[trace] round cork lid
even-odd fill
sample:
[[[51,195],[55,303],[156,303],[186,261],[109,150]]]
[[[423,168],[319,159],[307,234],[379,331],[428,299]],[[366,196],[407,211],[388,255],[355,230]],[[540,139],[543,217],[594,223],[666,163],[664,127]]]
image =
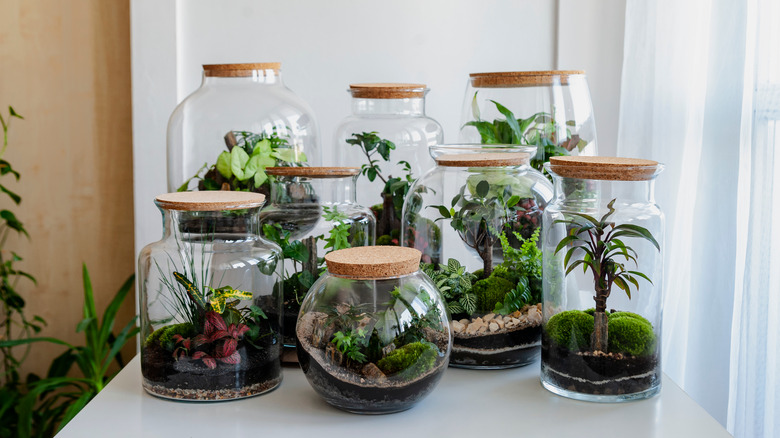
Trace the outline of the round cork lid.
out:
[[[562,85],[569,84],[569,76],[580,75],[584,75],[586,71],[580,70],[552,70],[550,71],[539,71],[505,72],[473,73],[470,76],[472,86],[476,88],[493,88],[520,87],[544,85],[548,85],[552,84],[555,78],[559,78]]]
[[[494,153],[477,153],[455,154],[447,154],[436,157],[435,160],[439,166],[452,167],[496,167],[519,166],[529,163],[531,155],[527,153],[519,152],[498,152]]]
[[[425,84],[406,83],[361,83],[357,84],[350,84],[350,91],[353,97],[360,98],[386,99],[419,98],[423,97],[427,89]]]
[[[155,202],[159,207],[171,210],[192,211],[210,211],[233,210],[261,207],[265,200],[265,195],[253,192],[233,191],[192,191],[190,192],[177,192],[159,195],[155,198]]]
[[[550,157],[549,169],[559,176],[569,178],[624,181],[637,181],[653,179],[662,167],[658,162],[652,160],[617,157],[562,156],[558,157]]]
[[[331,252],[325,255],[325,261],[329,272],[334,275],[365,279],[374,279],[394,277],[410,274],[418,271],[421,258],[421,251],[412,248],[391,246],[370,246],[344,249]]]
[[[206,76],[211,77],[245,77],[253,75],[253,71],[260,70],[272,70],[278,72],[281,67],[281,63],[277,62],[270,62],[268,63],[250,63],[228,64],[209,64],[203,65],[203,69]]]
[[[333,178],[354,176],[360,174],[360,168],[356,167],[322,167],[313,166],[309,167],[269,167],[265,168],[265,172],[270,175],[277,176],[301,177],[318,178]]]

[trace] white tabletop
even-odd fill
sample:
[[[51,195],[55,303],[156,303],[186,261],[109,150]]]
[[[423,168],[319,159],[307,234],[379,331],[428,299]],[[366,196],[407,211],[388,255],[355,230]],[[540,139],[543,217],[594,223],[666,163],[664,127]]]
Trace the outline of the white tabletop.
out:
[[[149,395],[141,387],[140,359],[137,355],[124,370],[64,428],[58,437],[206,437],[210,438],[290,436],[312,438],[357,438],[462,437],[467,438],[512,437],[616,437],[627,438],[660,437],[730,437],[726,430],[665,376],[660,395],[646,400],[612,404],[591,403],[567,399],[548,392],[539,384],[539,363],[522,368],[496,371],[448,369],[438,387],[425,399],[407,412],[375,416],[350,414],[331,407],[314,392],[299,369],[285,366],[283,383],[275,391],[258,397],[226,402],[184,402],[163,400]]]

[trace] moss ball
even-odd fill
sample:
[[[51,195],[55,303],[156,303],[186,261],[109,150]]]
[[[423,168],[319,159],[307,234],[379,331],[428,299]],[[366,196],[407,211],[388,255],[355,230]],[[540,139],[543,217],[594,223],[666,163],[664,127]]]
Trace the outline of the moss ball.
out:
[[[569,310],[557,314],[551,317],[545,327],[545,331],[550,340],[559,347],[566,348],[572,351],[586,350],[589,348],[591,335],[594,329],[594,317],[586,312],[575,310]]]
[[[392,241],[393,238],[389,235],[383,235],[378,238],[377,237],[376,244],[378,246],[390,246],[394,245]]]
[[[515,284],[510,281],[500,277],[492,275],[486,279],[477,281],[472,287],[471,292],[475,294],[477,298],[477,307],[480,312],[490,312],[494,310],[497,303],[502,303],[506,294],[514,288]]]
[[[612,353],[619,353],[628,354],[636,356],[644,356],[652,354],[655,350],[656,346],[656,337],[651,324],[644,318],[638,315],[627,312],[614,312],[610,317],[608,323],[608,351]]]
[[[424,373],[433,367],[436,357],[436,349],[432,344],[420,342],[415,342],[403,346],[392,351],[386,356],[378,361],[377,364],[381,371],[387,375],[399,373],[401,377],[408,379],[412,379]]]

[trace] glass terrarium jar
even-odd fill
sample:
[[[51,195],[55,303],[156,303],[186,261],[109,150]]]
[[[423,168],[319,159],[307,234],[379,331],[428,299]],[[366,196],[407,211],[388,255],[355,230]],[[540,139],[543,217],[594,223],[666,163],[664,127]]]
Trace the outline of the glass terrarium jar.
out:
[[[590,95],[584,71],[528,71],[522,72],[470,73],[463,106],[459,141],[487,144],[517,144],[537,146],[537,151],[530,163],[536,169],[543,172],[543,165],[552,156],[597,156],[596,129]]]
[[[400,234],[400,216],[405,196],[412,181],[434,166],[428,151],[429,146],[443,143],[443,132],[440,123],[425,115],[425,96],[428,90],[424,84],[385,83],[350,84],[352,114],[341,122],[336,132],[335,148],[337,163],[347,166],[357,166],[362,168],[361,189],[357,199],[360,204],[371,207],[377,218],[377,245],[397,245]]]
[[[356,179],[360,172],[359,168],[341,167],[275,167],[265,169],[273,178],[271,186],[271,203],[259,214],[264,236],[281,246],[285,257],[283,279],[283,319],[284,345],[288,348],[295,348],[295,327],[302,301],[309,289],[325,270],[323,256],[331,251],[353,247],[373,245],[375,240],[375,218],[371,210],[356,203]]]
[[[312,286],[302,305],[296,330],[299,362],[309,382],[318,394],[333,406],[355,413],[392,413],[410,408],[433,390],[446,369],[450,353],[451,336],[445,306],[441,296],[432,281],[419,270],[420,252],[410,248],[373,246],[340,250],[326,254],[327,272]]]
[[[654,200],[654,180],[664,167],[656,161],[609,157],[553,157],[547,167],[555,182],[555,197],[543,214],[544,299],[543,304],[542,384],[549,390],[559,395],[582,400],[611,402],[650,397],[660,392],[661,378],[660,352],[662,304],[663,262],[660,244],[664,236],[664,216]]]
[[[148,393],[164,398],[201,401],[228,400],[261,394],[277,387],[281,381],[280,290],[279,285],[282,269],[280,247],[259,237],[258,213],[264,201],[264,196],[256,193],[218,191],[173,193],[159,196],[154,201],[163,214],[164,232],[162,240],[146,246],[139,255],[139,306],[141,314],[141,357],[143,386]]]
[[[320,159],[317,124],[310,106],[283,84],[280,63],[253,63],[248,64],[203,65],[203,80],[201,86],[178,105],[170,117],[167,130],[167,153],[168,187],[169,191],[204,190],[243,190],[269,194],[269,182],[263,168],[270,166],[298,166],[318,163]]]
[[[477,145],[442,145],[430,148],[438,166],[418,179],[413,185],[406,200],[402,220],[402,244],[422,251],[423,269],[439,287],[447,303],[454,340],[450,365],[458,367],[491,369],[515,367],[527,364],[538,358],[541,332],[541,251],[538,244],[542,213],[552,196],[552,186],[544,176],[528,164],[536,149],[531,146],[490,147]]]

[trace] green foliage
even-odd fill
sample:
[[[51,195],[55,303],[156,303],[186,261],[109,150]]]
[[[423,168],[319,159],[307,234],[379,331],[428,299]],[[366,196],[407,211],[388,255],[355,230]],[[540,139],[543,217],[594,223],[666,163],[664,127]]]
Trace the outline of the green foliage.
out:
[[[365,176],[372,182],[378,177],[386,184],[389,181],[383,176],[379,165],[380,161],[375,158],[377,153],[384,161],[390,161],[390,152],[396,148],[395,144],[389,140],[383,139],[378,136],[378,132],[372,131],[373,132],[353,133],[351,138],[346,140],[346,143],[354,146],[358,146],[367,158],[368,163],[361,166],[361,173]]]
[[[356,330],[346,329],[348,330],[335,332],[331,342],[335,344],[337,349],[346,355],[349,359],[358,363],[365,363],[367,360],[367,356],[360,350],[368,346],[365,330],[361,329]]]
[[[528,277],[520,277],[517,282],[514,288],[505,295],[502,302],[497,302],[493,311],[495,313],[503,315],[507,315],[522,308],[526,305],[538,303],[540,297],[534,296],[528,282]]]
[[[501,243],[504,261],[503,265],[511,272],[517,273],[517,275],[539,278],[542,278],[542,252],[538,246],[538,241],[541,228],[537,228],[529,239],[523,239],[519,233],[514,233],[515,238],[520,242],[522,242],[519,249],[513,248],[510,244],[507,237],[502,233],[499,237]]]
[[[594,317],[586,312],[575,310],[571,310],[561,312],[551,317],[545,326],[545,330],[551,341],[560,347],[568,349],[572,351],[580,351],[587,350],[591,342],[591,335],[594,329]]]
[[[455,259],[449,259],[446,265],[440,263],[438,271],[433,264],[423,264],[421,267],[424,273],[429,276],[442,294],[446,301],[449,312],[453,315],[462,314],[460,313],[472,314],[476,312],[477,304],[477,297],[471,291],[473,282],[477,280],[476,276],[470,273]]]
[[[485,313],[493,311],[498,303],[503,303],[504,299],[508,292],[515,288],[515,284],[503,278],[495,276],[490,276],[488,278],[475,282],[471,290],[477,299],[477,309]]]
[[[608,326],[608,346],[609,352],[629,354],[636,356],[646,356],[654,353],[656,346],[656,337],[652,326],[648,320],[634,313],[628,312],[615,312],[609,315]]]
[[[398,373],[401,378],[410,380],[416,378],[429,370],[434,366],[437,354],[437,349],[433,344],[426,342],[414,342],[403,346],[394,350],[385,357],[378,361],[377,366],[387,375],[392,375]]]
[[[397,287],[390,292],[392,298],[387,306],[388,310],[393,312],[396,321],[396,325],[399,333],[395,340],[395,345],[403,345],[415,342],[420,342],[426,340],[425,333],[425,329],[432,329],[438,331],[442,329],[441,322],[441,312],[425,289],[421,287],[416,290],[410,285],[406,285],[404,290],[406,291],[408,296],[416,296],[425,311],[423,314],[419,313],[410,300],[406,298],[404,292]],[[406,310],[411,315],[411,319],[402,321],[396,310],[396,302],[401,302]]]
[[[347,222],[348,216],[338,210],[335,205],[332,209],[327,206],[323,206],[324,218],[327,221],[333,222],[333,225],[327,237],[322,236],[327,244],[323,247],[332,251],[341,249],[350,248],[351,245],[349,240],[352,226],[351,222]]]
[[[169,351],[173,351],[175,347],[175,343],[173,337],[177,334],[185,338],[189,338],[196,335],[197,331],[191,323],[178,323],[164,326],[156,330],[149,335],[144,342],[144,345],[156,344]]]
[[[382,235],[377,238],[376,243],[377,246],[392,246],[396,245],[392,242],[394,238],[390,235]]]

